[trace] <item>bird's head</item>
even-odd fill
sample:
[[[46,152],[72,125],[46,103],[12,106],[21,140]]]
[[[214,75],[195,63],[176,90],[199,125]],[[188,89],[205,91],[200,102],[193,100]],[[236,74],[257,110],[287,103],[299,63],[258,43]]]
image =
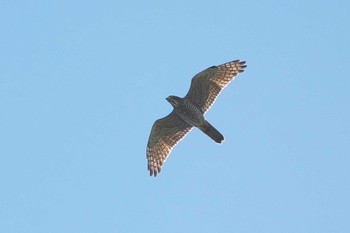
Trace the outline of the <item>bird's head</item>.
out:
[[[178,106],[182,100],[182,98],[175,96],[169,96],[165,99],[174,107]]]

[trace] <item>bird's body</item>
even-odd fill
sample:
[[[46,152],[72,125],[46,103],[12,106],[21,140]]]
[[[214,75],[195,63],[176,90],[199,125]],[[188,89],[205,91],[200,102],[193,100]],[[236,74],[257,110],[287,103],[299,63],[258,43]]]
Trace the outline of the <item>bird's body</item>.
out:
[[[185,99],[175,96],[170,96],[166,99],[170,102],[174,108],[175,113],[183,120],[187,123],[193,126],[198,127],[202,124],[203,124],[205,120],[203,115],[198,108],[189,101],[189,100]]]
[[[198,128],[216,142],[221,143],[224,139],[223,135],[210,124],[204,117],[205,112],[210,108],[219,94],[239,73],[243,72],[246,66],[244,61],[235,60],[218,66],[213,66],[195,75],[192,81],[190,89],[185,97],[181,98],[176,96],[170,96],[165,99],[174,107],[173,111],[167,116],[156,121],[153,126],[151,132],[148,142],[146,151],[148,162],[148,169],[151,175],[155,176],[159,173],[164,162],[174,146],[194,127]]]
[[[224,138],[221,133],[218,132],[210,123],[206,121],[202,112],[193,104],[188,99],[182,98],[175,96],[170,96],[166,99],[173,105],[175,114],[179,116],[183,121],[192,126],[198,128],[205,133],[215,141],[215,142],[220,143],[224,140]]]

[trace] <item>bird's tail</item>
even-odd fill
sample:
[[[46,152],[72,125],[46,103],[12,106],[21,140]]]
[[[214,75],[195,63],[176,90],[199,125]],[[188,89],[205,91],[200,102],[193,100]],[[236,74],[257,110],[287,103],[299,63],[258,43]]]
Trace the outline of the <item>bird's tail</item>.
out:
[[[205,122],[201,127],[200,125],[199,129],[206,134],[212,139],[216,142],[221,144],[224,139],[223,135],[217,130],[207,121],[205,121]]]

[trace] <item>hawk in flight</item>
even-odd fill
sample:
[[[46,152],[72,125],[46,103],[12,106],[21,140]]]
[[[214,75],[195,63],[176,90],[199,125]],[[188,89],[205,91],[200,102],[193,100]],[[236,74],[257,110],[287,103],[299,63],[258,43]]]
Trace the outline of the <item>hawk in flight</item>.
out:
[[[207,121],[205,120],[204,115],[214,102],[217,97],[224,88],[240,73],[246,68],[245,61],[236,60],[217,66],[212,66],[197,74],[192,79],[190,89],[184,98],[174,96],[170,96],[165,99],[173,106],[173,111],[165,117],[157,120],[153,125],[149,138],[146,151],[150,176],[156,176],[161,170],[161,168],[174,146],[194,127],[198,128],[216,142],[221,143],[224,139],[223,135],[217,130]]]

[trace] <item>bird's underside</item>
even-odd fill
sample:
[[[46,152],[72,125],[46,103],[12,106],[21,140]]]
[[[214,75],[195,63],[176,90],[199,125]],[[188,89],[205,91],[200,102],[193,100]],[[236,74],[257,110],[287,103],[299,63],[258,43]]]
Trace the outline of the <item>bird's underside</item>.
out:
[[[170,114],[163,118],[159,119],[153,124],[147,145],[146,154],[148,162],[148,169],[151,176],[156,176],[161,170],[161,168],[174,146],[195,126],[205,133],[215,141],[221,143],[224,138],[219,132],[204,119],[204,115],[212,105],[223,89],[240,73],[246,68],[245,61],[236,60],[217,66],[212,66],[195,75],[192,79],[190,89],[184,98],[180,98],[175,96],[170,96],[166,99],[173,105],[174,109]]]

